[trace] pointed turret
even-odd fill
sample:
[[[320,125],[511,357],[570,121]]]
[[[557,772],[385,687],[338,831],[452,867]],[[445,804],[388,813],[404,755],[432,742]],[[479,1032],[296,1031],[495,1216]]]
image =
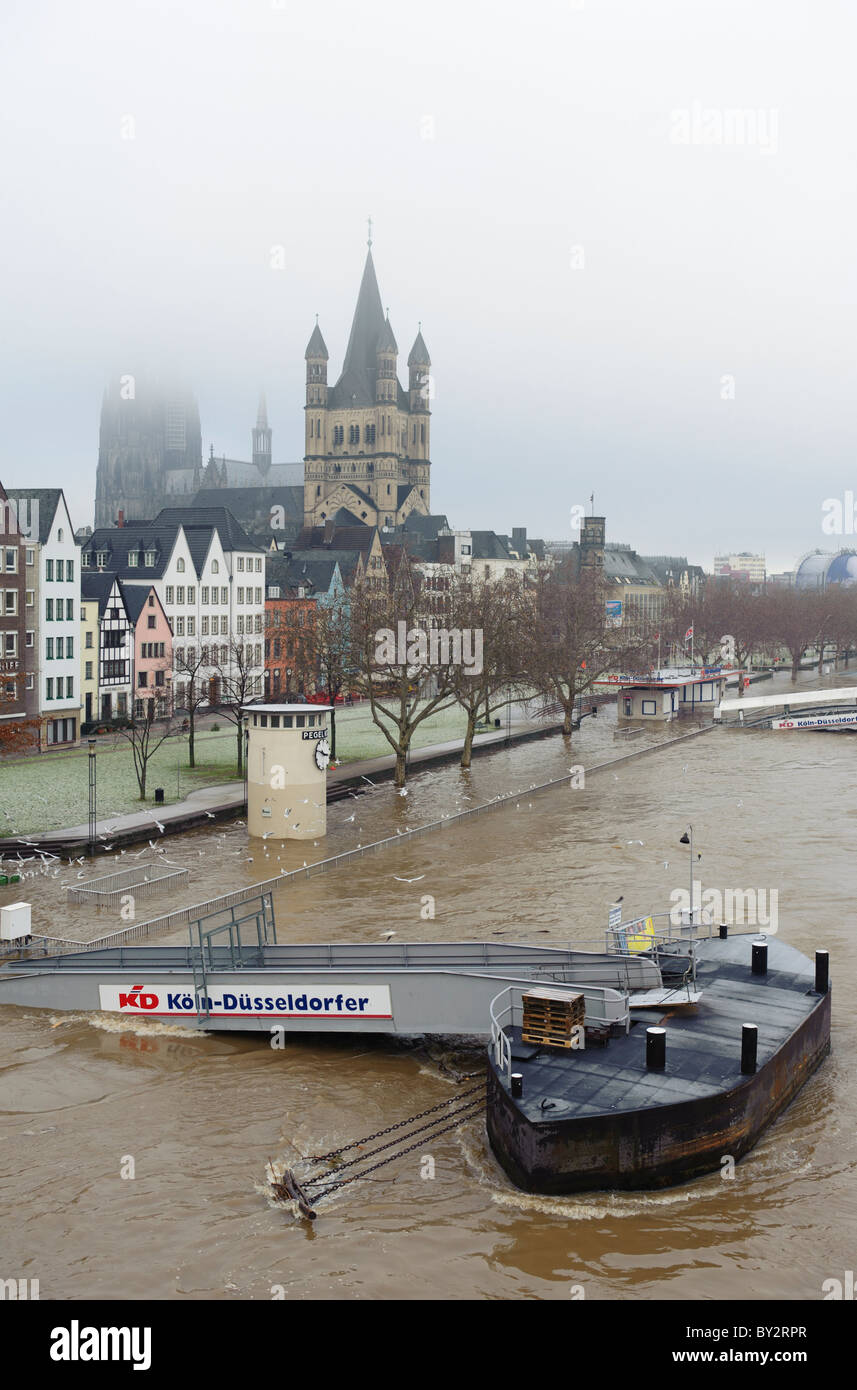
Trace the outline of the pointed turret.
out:
[[[259,401],[256,424],[252,431],[252,460],[255,467],[263,474],[267,474],[270,468],[272,459],[272,431],[268,425],[265,395],[261,393]]]
[[[412,413],[424,413],[429,411],[429,401],[432,395],[432,379],[430,374],[431,360],[421,332],[421,324],[408,358],[409,378],[409,404]]]
[[[376,352],[377,356],[376,402],[395,402],[398,396],[397,365],[398,348],[388,314],[377,340]]]
[[[306,406],[326,406],[328,398],[327,375],[328,352],[316,318],[316,323],[305,352],[307,366],[306,375]]]
[[[330,405],[344,407],[352,406],[363,407],[373,405],[376,399],[375,384],[378,366],[378,345],[385,328],[385,319],[372,256],[371,248],[367,254],[341,375],[333,390]]]

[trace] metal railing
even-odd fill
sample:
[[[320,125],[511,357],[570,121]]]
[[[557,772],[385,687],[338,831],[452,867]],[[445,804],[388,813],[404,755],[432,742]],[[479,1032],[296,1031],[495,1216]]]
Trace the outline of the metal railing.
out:
[[[490,1039],[489,1047],[498,1070],[505,1075],[506,1084],[510,1085],[511,1071],[511,1041],[506,1030],[523,1023],[523,996],[532,986],[511,985],[502,990],[493,998],[489,1007]],[[584,993],[585,1005],[584,1025],[599,1028],[615,1025],[622,1025],[626,1033],[630,1030],[630,1011],[627,996],[607,987],[557,983],[555,988],[568,988],[569,994]]]
[[[163,868],[156,863],[135,866],[88,880],[83,883],[65,887],[68,901],[72,903],[84,903],[93,901],[99,906],[116,905],[131,889],[135,898],[154,895],[188,880],[188,868]]]

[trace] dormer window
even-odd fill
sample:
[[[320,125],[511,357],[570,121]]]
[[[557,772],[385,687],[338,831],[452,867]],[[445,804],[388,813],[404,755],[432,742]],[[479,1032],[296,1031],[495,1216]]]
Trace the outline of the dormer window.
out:
[[[129,567],[133,568],[138,566],[139,556],[137,552],[134,551],[128,552],[127,561]]]
[[[90,553],[85,550],[81,552],[81,568],[90,568]]]
[[[150,568],[154,567],[156,562],[155,552],[151,550],[144,552],[144,565]]]

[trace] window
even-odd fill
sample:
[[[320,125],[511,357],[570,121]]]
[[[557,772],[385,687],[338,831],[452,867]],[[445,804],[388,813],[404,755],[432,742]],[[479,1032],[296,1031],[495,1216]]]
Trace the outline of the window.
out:
[[[148,671],[143,670],[138,673],[138,687],[143,688],[147,687],[148,683]]]
[[[262,665],[262,648],[260,642],[255,645],[255,665]]]
[[[261,557],[255,557],[255,572],[260,573],[262,572],[262,564]]]
[[[236,631],[238,635],[243,635],[244,631],[244,619],[243,615],[239,615],[236,620]]]
[[[54,577],[54,561],[51,559],[46,559],[45,566],[45,577],[48,582],[53,581]]]
[[[34,691],[34,677],[32,673],[26,675],[26,691]]]
[[[53,600],[49,597],[45,602],[45,617],[46,621],[53,621]]]
[[[177,616],[175,620],[175,634],[178,636],[185,636],[185,620],[183,616]]]
[[[18,611],[18,595],[16,590],[12,589],[5,589],[4,613],[8,616],[16,616]]]
[[[219,562],[216,560],[212,560],[211,565],[211,573],[215,574],[219,573]]]
[[[209,649],[207,645],[203,645],[201,648],[200,657],[201,662],[204,666],[209,664]]]
[[[184,586],[177,586],[176,591],[176,600],[177,604],[183,605],[185,601],[185,590]]]
[[[74,655],[74,637],[66,637],[66,659],[73,659]],[[57,639],[61,643],[62,639]]]
[[[81,568],[90,568],[90,555],[88,551],[81,551]]]
[[[74,698],[74,678],[70,676],[66,678],[66,698],[70,700]]]
[[[295,726],[299,728],[303,728],[305,724],[305,716],[301,714],[296,716],[295,722]]]
[[[258,633],[262,631],[262,614],[256,614],[254,624],[254,630]]]
[[[334,445],[342,444],[344,440],[344,426],[335,426],[333,432],[333,441]]]
[[[149,568],[154,568],[156,561],[155,552],[151,550],[144,551],[144,565]]]
[[[96,567],[101,569],[106,567],[107,559],[107,551],[96,552]]]
[[[376,427],[374,424],[365,426],[365,440],[366,444],[375,444]]]
[[[228,619],[226,616],[222,616],[220,622],[220,631],[221,635],[228,635]]]
[[[244,604],[244,587],[239,587],[237,591],[237,604]]]
[[[28,630],[26,633],[26,637],[25,642],[26,646],[30,648],[34,647],[34,631]]]
[[[166,586],[166,605],[172,606],[174,602],[174,586]]]
[[[88,649],[92,649],[93,645],[93,632],[90,630],[86,632],[85,639],[85,647]]]
[[[654,715],[656,712],[656,701],[643,699],[642,702],[642,715]]]
[[[85,680],[89,681],[93,679],[93,663],[90,661],[85,663]]]
[[[34,590],[25,590],[25,602],[27,608],[33,608],[35,595]]]
[[[45,698],[47,702],[53,699],[53,690],[54,682],[53,678],[46,678],[46,687]]]
[[[201,601],[202,605],[209,605],[209,593],[210,591],[208,586],[202,586],[201,593]]]
[[[359,443],[360,434],[359,425],[351,425],[349,428],[349,444],[355,444]]]
[[[128,552],[127,561],[129,567],[132,568],[138,567],[139,557],[138,552],[132,551]]]
[[[244,557],[239,555],[237,558],[237,572],[244,572]]]
[[[27,566],[33,566],[35,562],[35,551],[32,547],[26,549],[26,554],[25,561]]]
[[[255,587],[255,601],[258,605],[262,603],[262,591],[261,587]]]
[[[228,604],[228,587],[224,586],[221,589],[221,604]]]
[[[46,641],[45,660],[51,660],[54,658],[54,639],[51,637],[47,637]]]
[[[209,636],[209,616],[202,616],[201,621],[201,636]]]
[[[154,595],[150,594],[148,598],[148,607],[154,607],[155,603]]]
[[[74,621],[74,599],[66,599],[66,621]],[[61,604],[61,600],[58,600],[58,604]]]
[[[280,586],[271,585],[268,590],[268,596],[273,599],[280,599]]]
[[[195,617],[188,617],[187,622],[187,636],[195,636]]]
[[[147,624],[147,629],[156,629],[156,615],[148,615]]]
[[[196,601],[196,593],[195,586],[190,586],[187,591],[187,603],[190,605],[194,605]]]
[[[179,557],[176,564],[176,569],[177,573],[185,573],[185,561],[183,557]]]
[[[58,528],[58,541],[62,544],[64,537],[64,532],[62,528]]]
[[[165,684],[165,674],[162,669],[155,672],[155,685],[162,688]]]

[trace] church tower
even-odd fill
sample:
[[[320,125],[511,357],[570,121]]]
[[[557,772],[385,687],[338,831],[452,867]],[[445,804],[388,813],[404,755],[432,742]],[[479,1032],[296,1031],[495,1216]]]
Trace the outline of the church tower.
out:
[[[257,414],[256,424],[252,431],[252,462],[262,475],[266,476],[270,469],[272,458],[272,431],[268,424],[265,394],[263,393],[260,398]]]
[[[397,378],[398,347],[388,314],[383,309],[372,255],[371,236],[342,370],[333,388],[327,386],[328,351],[317,323],[306,348],[306,426],[304,526],[323,525],[327,520],[393,527],[402,523],[412,511],[430,514],[429,400],[430,396],[429,355],[419,331],[409,358],[410,389],[405,391]]]

